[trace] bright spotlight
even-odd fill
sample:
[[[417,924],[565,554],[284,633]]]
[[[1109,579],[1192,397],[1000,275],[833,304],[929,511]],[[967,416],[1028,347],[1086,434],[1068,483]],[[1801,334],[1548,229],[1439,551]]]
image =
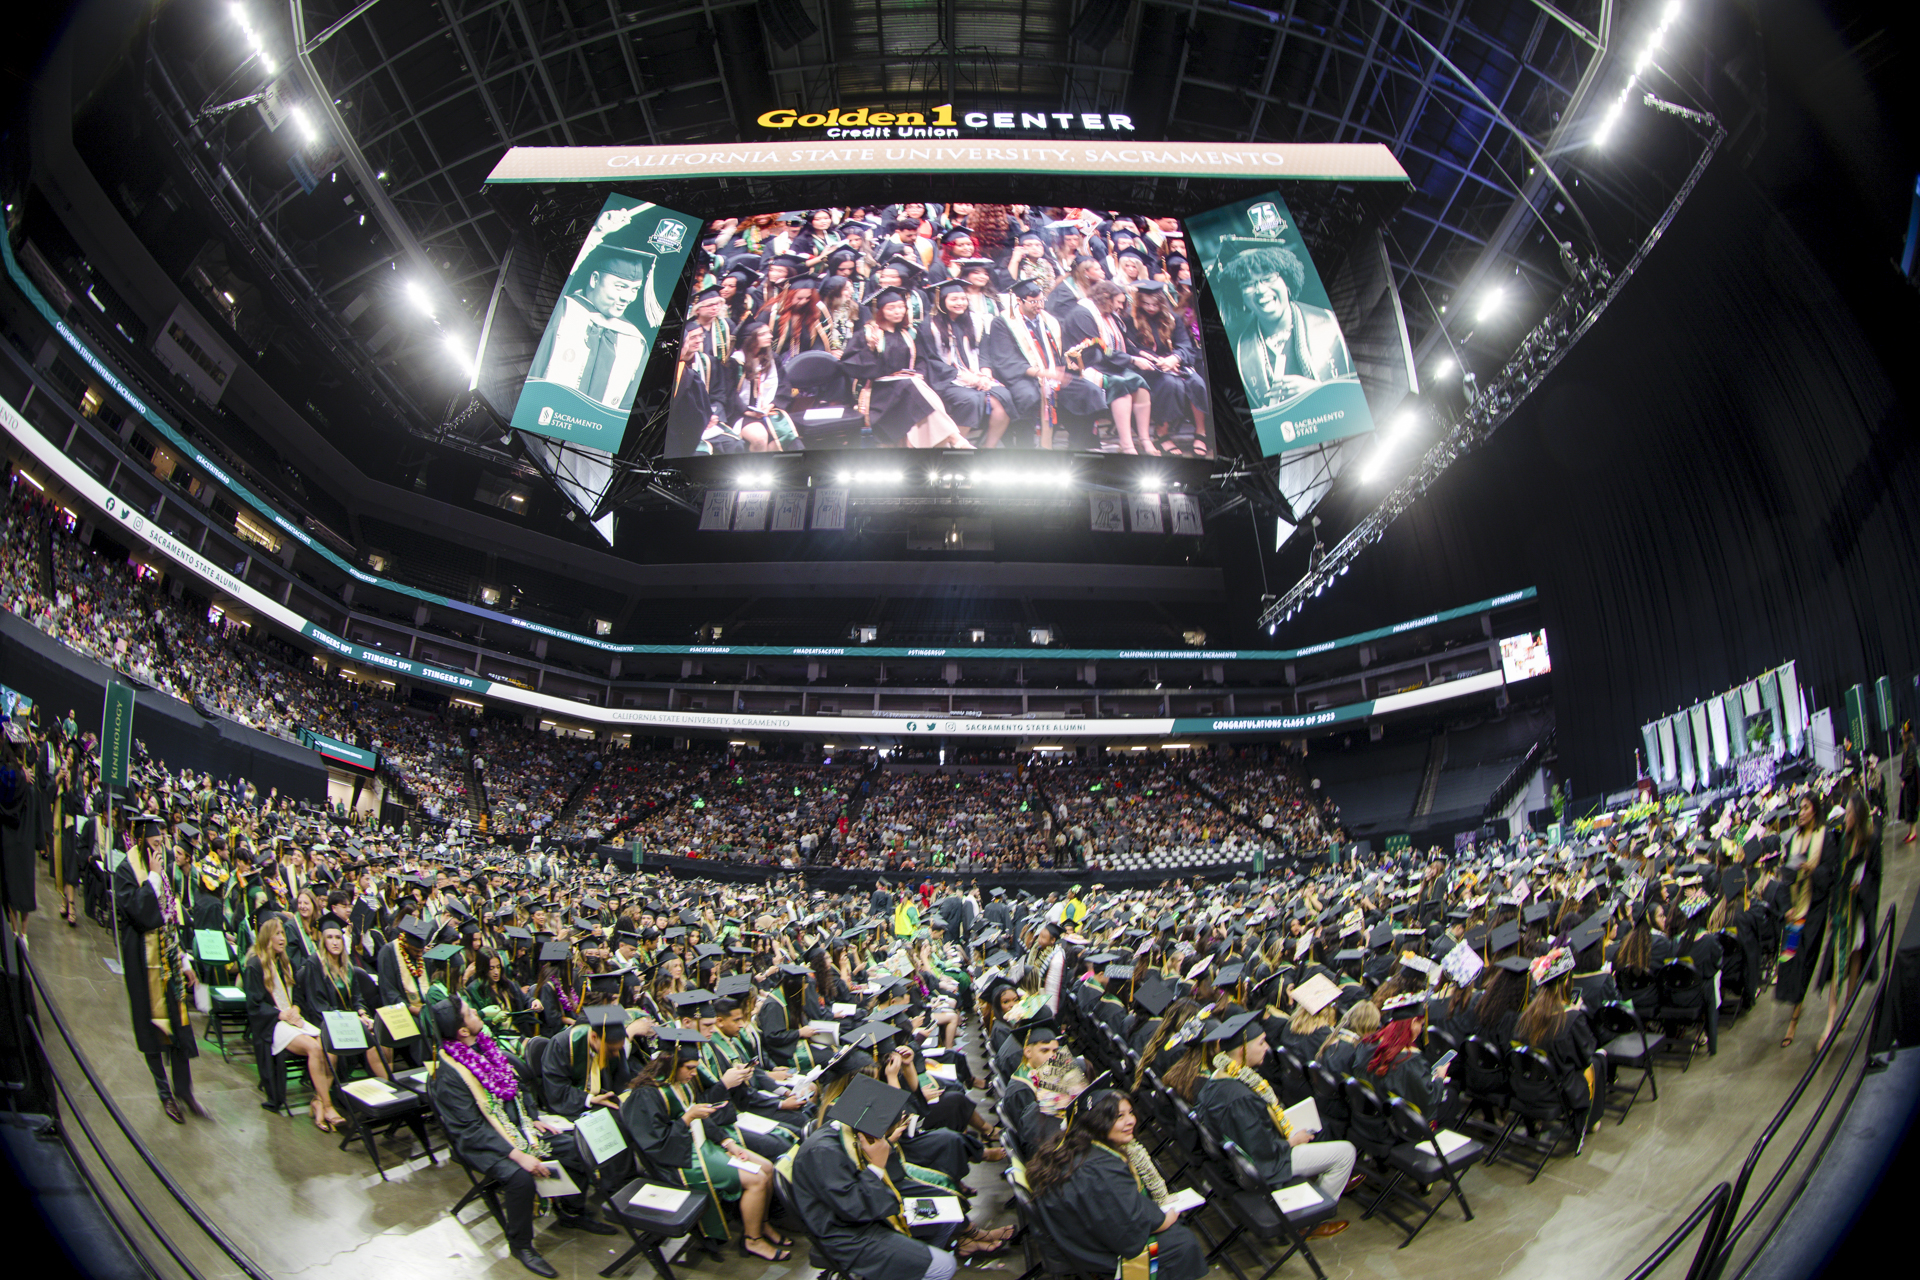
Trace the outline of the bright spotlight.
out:
[[[1144,492],[1158,493],[1163,489],[1163,479],[1156,475],[1147,475],[1141,477],[1138,482],[1138,487]]]
[[[835,477],[836,483],[843,485],[849,484],[852,479],[852,473],[845,471],[839,471]]]
[[[1492,286],[1481,296],[1476,314],[1477,322],[1485,323],[1498,314],[1505,302],[1505,290],[1499,286]]]
[[[1457,365],[1451,356],[1443,355],[1434,365],[1430,375],[1434,381],[1444,381],[1450,379],[1457,370]]]
[[[449,332],[444,337],[443,341],[446,351],[456,362],[461,372],[470,376],[474,371],[473,355],[459,335]]]
[[[409,280],[404,287],[409,300],[417,309],[430,318],[435,315],[435,307],[431,297],[425,287],[418,280]]]

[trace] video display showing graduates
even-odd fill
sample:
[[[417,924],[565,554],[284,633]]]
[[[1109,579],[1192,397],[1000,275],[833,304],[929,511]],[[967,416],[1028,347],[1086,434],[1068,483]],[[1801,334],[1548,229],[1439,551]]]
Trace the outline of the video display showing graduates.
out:
[[[899,204],[758,213],[710,221],[694,251],[696,276],[673,383],[666,452],[673,456],[852,448],[1037,449],[1202,457],[1211,455],[1207,383],[1187,240],[1179,219],[1117,210],[908,201]]]

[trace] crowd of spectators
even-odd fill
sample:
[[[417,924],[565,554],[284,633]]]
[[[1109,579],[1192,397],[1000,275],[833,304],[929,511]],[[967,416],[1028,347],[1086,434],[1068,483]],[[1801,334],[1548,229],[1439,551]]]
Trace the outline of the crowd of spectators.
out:
[[[884,768],[866,752],[845,752],[832,763],[697,744],[691,749],[626,751],[450,706],[437,710],[396,703],[382,686],[346,681],[286,644],[256,636],[188,596],[158,589],[159,577],[79,542],[74,518],[17,482],[8,499],[0,551],[5,606],[46,633],[140,682],[214,713],[295,741],[303,728],[374,750],[421,820],[471,829],[484,813],[492,836],[568,843],[632,840],[651,852],[773,865],[822,864],[890,870],[935,869],[982,872],[1067,866],[1110,867],[1127,854],[1197,854],[1196,863],[1251,859],[1254,850],[1316,852],[1337,835],[1337,809],[1305,784],[1289,757],[1071,761],[982,747],[951,759],[967,772],[942,773],[935,753],[896,753]],[[54,591],[44,591],[50,557]]]

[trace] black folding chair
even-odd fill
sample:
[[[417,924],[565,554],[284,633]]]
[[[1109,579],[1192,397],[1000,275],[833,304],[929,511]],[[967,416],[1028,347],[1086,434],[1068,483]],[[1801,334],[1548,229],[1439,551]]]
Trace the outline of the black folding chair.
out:
[[[1634,1006],[1623,1002],[1608,1002],[1595,1011],[1596,1026],[1607,1038],[1604,1050],[1609,1067],[1637,1068],[1641,1074],[1630,1092],[1614,1088],[1606,1105],[1607,1112],[1617,1111],[1622,1125],[1643,1087],[1650,1087],[1652,1099],[1659,1100],[1654,1068],[1654,1057],[1666,1037],[1659,1034],[1648,1035]]]
[[[1396,1143],[1387,1153],[1385,1162],[1393,1175],[1362,1216],[1381,1215],[1407,1233],[1400,1247],[1406,1248],[1449,1198],[1458,1198],[1466,1222],[1474,1217],[1459,1181],[1459,1174],[1479,1160],[1485,1151],[1484,1145],[1464,1135],[1449,1135],[1460,1140],[1449,1148],[1442,1143],[1442,1135],[1431,1130],[1414,1106],[1396,1095],[1387,1100],[1384,1113]],[[1410,1213],[1425,1210],[1417,1222],[1410,1222],[1385,1204],[1390,1197],[1399,1197]],[[1448,1186],[1448,1191],[1428,1203],[1432,1187],[1443,1180]],[[1415,1197],[1401,1185],[1408,1179],[1420,1186],[1420,1197]]]
[[[1296,1253],[1305,1257],[1316,1280],[1327,1280],[1308,1242],[1308,1232],[1315,1226],[1332,1218],[1338,1205],[1315,1192],[1315,1204],[1283,1212],[1253,1165],[1231,1140],[1217,1142],[1203,1124],[1200,1128],[1208,1147],[1208,1170],[1213,1192],[1208,1199],[1208,1205],[1221,1211],[1231,1229],[1207,1256],[1208,1262],[1222,1261],[1238,1280],[1248,1280],[1228,1250],[1231,1244],[1244,1236],[1262,1245],[1285,1246],[1257,1280],[1268,1280]],[[1252,1248],[1256,1260],[1263,1257],[1259,1247]]]
[[[1346,1138],[1349,1116],[1342,1077],[1323,1062],[1316,1061],[1307,1065],[1306,1073],[1322,1124],[1321,1135],[1330,1139]]]
[[[1509,1146],[1523,1147],[1538,1156],[1531,1169],[1529,1183],[1535,1181],[1546,1164],[1558,1151],[1562,1141],[1571,1138],[1575,1154],[1583,1143],[1585,1108],[1574,1111],[1561,1095],[1560,1082],[1544,1053],[1525,1045],[1511,1049],[1507,1059],[1512,1092],[1512,1115],[1501,1137],[1485,1158],[1488,1165],[1506,1154]],[[1515,1132],[1525,1122],[1530,1132]]]
[[[1036,1229],[1038,1220],[1029,1191],[1012,1169],[1003,1171],[1017,1223],[1016,1239],[1021,1245],[1026,1269],[1017,1280],[1031,1280],[1042,1275],[1069,1280],[1110,1280],[1111,1271],[1095,1276],[1078,1270],[1072,1260],[1067,1258],[1045,1231]]]
[[[529,1039],[524,1043],[521,1057],[528,1067],[529,1079],[535,1101],[544,1109],[549,1106],[541,1084],[544,1057],[550,1046],[550,1040],[545,1037],[536,1036]]]
[[[1510,1108],[1511,1090],[1508,1078],[1505,1048],[1493,1041],[1474,1035],[1464,1041],[1451,1075],[1469,1101],[1482,1109],[1483,1117],[1479,1124],[1490,1137],[1501,1135],[1500,1115]]]
[[[819,1273],[811,1280],[860,1280],[846,1263],[834,1256],[821,1242],[799,1211],[789,1180],[776,1169],[772,1191],[773,1203],[780,1212],[782,1223],[796,1225],[807,1238],[809,1246],[808,1264]],[[696,1234],[694,1238],[698,1241],[702,1238]]]
[[[1305,1065],[1294,1051],[1282,1045],[1275,1045],[1269,1050],[1268,1061],[1273,1064],[1273,1085],[1285,1105],[1293,1105],[1313,1094]]]
[[[1692,964],[1682,959],[1663,966],[1656,974],[1658,985],[1658,1017],[1666,1033],[1665,1042],[1659,1049],[1665,1056],[1681,1058],[1683,1074],[1689,1068],[1698,1044],[1696,1031],[1704,1032],[1706,1024],[1706,1003],[1712,998],[1710,983],[1705,982]]]

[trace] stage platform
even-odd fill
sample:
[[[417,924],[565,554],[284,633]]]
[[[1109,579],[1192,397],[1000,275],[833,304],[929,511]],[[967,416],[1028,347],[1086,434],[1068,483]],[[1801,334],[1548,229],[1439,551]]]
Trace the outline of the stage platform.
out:
[[[500,1230],[482,1207],[472,1206],[457,1223],[446,1212],[468,1186],[459,1168],[391,1149],[384,1183],[359,1147],[344,1152],[306,1121],[261,1111],[249,1059],[225,1063],[208,1039],[194,1068],[198,1096],[215,1118],[175,1126],[160,1111],[143,1061],[130,1046],[124,988],[104,962],[113,955],[108,935],[89,922],[71,929],[59,918],[57,897],[44,877],[29,934],[33,959],[95,1070],[165,1165],[215,1221],[265,1269],[278,1277],[346,1280],[416,1271],[446,1280],[526,1275],[505,1253]],[[1792,1049],[1779,1048],[1788,1012],[1764,994],[1758,1007],[1723,1031],[1717,1058],[1700,1053],[1687,1073],[1662,1068],[1658,1102],[1643,1093],[1624,1126],[1610,1120],[1579,1157],[1554,1159],[1532,1186],[1515,1166],[1475,1167],[1463,1179],[1476,1219],[1465,1223],[1450,1204],[1404,1252],[1397,1231],[1382,1221],[1359,1221],[1360,1205],[1342,1202],[1351,1229],[1314,1247],[1330,1280],[1436,1280],[1497,1275],[1623,1277],[1685,1216],[1713,1182],[1731,1176],[1810,1058],[1825,1008],[1810,1002]],[[567,1280],[587,1280],[616,1257],[615,1239],[568,1232],[544,1220],[534,1242]],[[143,1172],[134,1182],[210,1278],[238,1274],[195,1233],[158,1185]],[[1906,829],[1896,823],[1888,834],[1883,902],[1907,910],[1920,883],[1920,845],[1901,845]],[[675,1275],[752,1280],[805,1280],[805,1247],[790,1263],[698,1259]],[[1004,1197],[998,1168],[982,1165],[969,1180],[983,1191],[979,1205],[997,1211]],[[1297,1258],[1281,1270],[1279,1280],[1311,1274]],[[997,1261],[1010,1280],[1022,1270],[1014,1254]],[[625,1274],[650,1280],[651,1270],[642,1259]],[[979,1074],[975,1026],[964,1037]],[[104,1112],[87,1116],[99,1131],[113,1128]],[[70,1073],[74,1065],[59,1054],[54,1068]],[[1777,1161],[1791,1143],[1782,1141],[1769,1154]]]

